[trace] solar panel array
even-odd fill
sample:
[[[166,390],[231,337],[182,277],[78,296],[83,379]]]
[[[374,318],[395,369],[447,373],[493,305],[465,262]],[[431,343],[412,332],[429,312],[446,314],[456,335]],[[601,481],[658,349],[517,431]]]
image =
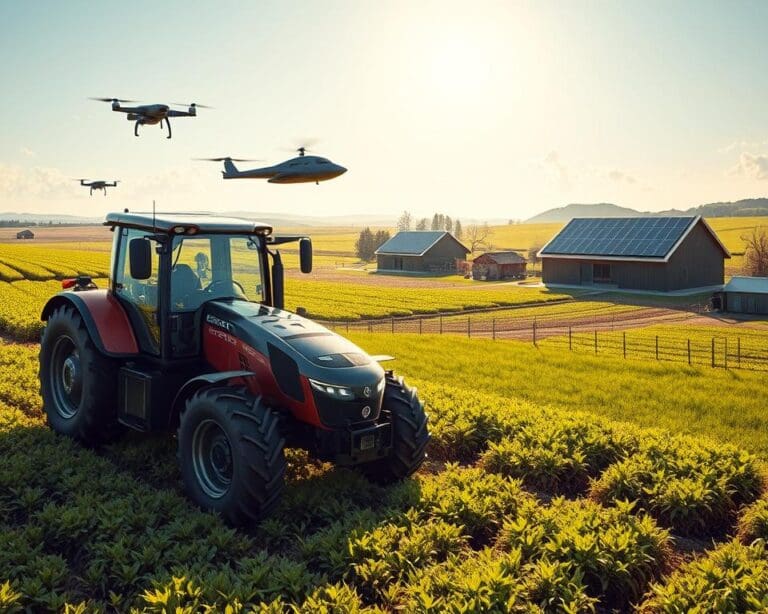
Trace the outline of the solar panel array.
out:
[[[665,257],[693,222],[696,217],[648,217],[646,218],[580,218],[571,220],[563,229],[541,252],[547,254],[661,258]]]

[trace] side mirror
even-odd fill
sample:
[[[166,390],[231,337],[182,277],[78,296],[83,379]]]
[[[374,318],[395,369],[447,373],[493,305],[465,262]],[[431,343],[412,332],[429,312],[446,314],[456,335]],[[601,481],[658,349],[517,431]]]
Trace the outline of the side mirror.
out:
[[[305,238],[300,239],[299,243],[300,261],[300,269],[302,273],[307,274],[312,272],[312,243],[310,238],[305,237]]]
[[[129,244],[129,261],[130,275],[133,279],[142,280],[148,279],[152,273],[151,240],[144,238],[133,238]]]

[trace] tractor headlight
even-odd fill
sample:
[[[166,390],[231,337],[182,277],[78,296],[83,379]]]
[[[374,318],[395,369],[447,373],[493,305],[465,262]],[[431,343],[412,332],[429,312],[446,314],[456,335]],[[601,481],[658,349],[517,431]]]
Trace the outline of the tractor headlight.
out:
[[[347,400],[352,399],[354,395],[351,389],[347,387],[328,384],[315,380],[309,379],[310,384],[314,389],[327,395],[333,398]]]

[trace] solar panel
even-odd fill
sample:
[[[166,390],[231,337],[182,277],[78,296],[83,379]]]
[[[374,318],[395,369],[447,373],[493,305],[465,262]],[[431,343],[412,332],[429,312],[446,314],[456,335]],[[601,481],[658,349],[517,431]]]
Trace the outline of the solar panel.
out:
[[[551,242],[543,249],[542,254],[640,257],[659,258],[666,256],[696,218],[692,217],[656,217],[654,218],[578,218],[571,220]]]

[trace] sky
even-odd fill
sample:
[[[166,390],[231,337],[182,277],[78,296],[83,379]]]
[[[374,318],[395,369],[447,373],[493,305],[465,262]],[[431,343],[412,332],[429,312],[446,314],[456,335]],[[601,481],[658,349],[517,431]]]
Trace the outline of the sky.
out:
[[[146,210],[155,199],[159,210],[249,211],[321,216],[396,215],[407,209],[417,218],[439,211],[458,218],[526,219],[546,209],[572,203],[608,202],[650,211],[768,195],[768,1],[638,1],[375,1],[371,0],[178,2],[54,0],[0,1],[0,210],[97,216],[125,207]],[[314,151],[350,169],[342,177],[317,185],[277,185],[258,180],[221,180],[220,165],[191,158],[227,156],[265,159],[265,165],[279,162],[306,139],[316,140]],[[157,126],[144,126],[135,139],[132,122],[89,96],[138,99],[144,102],[199,102],[216,108],[174,121],[171,141]],[[121,179],[118,189],[92,197],[71,178]]]

